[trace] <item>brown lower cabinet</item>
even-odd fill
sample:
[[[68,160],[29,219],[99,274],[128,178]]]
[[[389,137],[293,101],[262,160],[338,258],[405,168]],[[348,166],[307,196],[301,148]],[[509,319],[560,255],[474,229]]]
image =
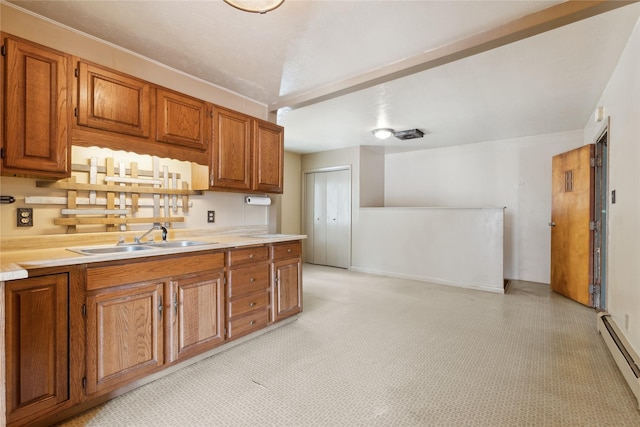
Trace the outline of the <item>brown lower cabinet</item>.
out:
[[[144,383],[145,378],[166,368],[213,349],[230,340],[249,334],[302,311],[300,252],[300,242],[262,245],[235,249],[193,252],[185,254],[107,262],[29,271],[34,276],[5,283],[6,422],[8,426],[49,425],[80,412]]]
[[[6,372],[1,373],[6,379],[6,420],[0,419],[0,426],[4,420],[8,426],[37,425],[37,420],[46,420],[55,414],[77,405],[82,393],[80,372],[72,370],[72,366],[82,367],[83,359],[77,353],[84,352],[81,339],[77,339],[75,332],[80,329],[79,316],[72,317],[70,307],[77,299],[78,289],[82,279],[81,269],[67,267],[33,270],[28,278],[6,282],[4,291],[5,309],[5,350]]]
[[[278,321],[302,312],[302,291],[301,243],[299,242],[292,243],[274,244],[271,248],[272,253],[273,297],[273,320]]]
[[[86,305],[87,361],[86,391],[88,395],[99,394],[112,390],[128,382],[152,373],[160,368],[164,362],[163,341],[164,329],[162,324],[163,316],[163,290],[166,282],[159,280],[147,282],[130,284],[123,287],[99,289],[88,296]]]

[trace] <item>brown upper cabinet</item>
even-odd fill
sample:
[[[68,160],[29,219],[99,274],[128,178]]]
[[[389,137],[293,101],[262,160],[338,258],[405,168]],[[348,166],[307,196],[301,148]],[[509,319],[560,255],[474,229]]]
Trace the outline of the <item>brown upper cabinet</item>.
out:
[[[253,173],[252,190],[274,193],[282,193],[283,189],[284,149],[284,130],[281,126],[261,120],[254,119],[253,148]]]
[[[146,138],[150,135],[151,126],[150,121],[151,103],[149,83],[96,65],[79,62],[77,71],[78,79],[78,125]]]
[[[244,192],[283,193],[284,130],[280,126],[173,91],[132,76],[2,33],[1,83],[4,95],[0,107],[0,128],[3,129],[0,174],[57,179],[70,176],[71,145],[89,147],[96,146],[192,162],[196,164],[192,178],[192,188]]]
[[[215,188],[245,190],[251,190],[251,117],[228,109],[217,107],[214,110],[214,140],[212,157],[211,186]]]
[[[79,61],[77,72],[79,86],[77,116],[79,125],[122,134],[147,138],[150,134],[150,84],[146,82],[105,68]]]
[[[165,89],[157,88],[156,93],[156,141],[164,142],[201,150],[207,150],[211,134],[211,106],[207,102]]]
[[[283,162],[284,157],[283,127],[261,120],[256,119],[244,114],[216,106],[214,110],[214,133],[209,186],[213,189],[282,193],[283,185]]]
[[[69,114],[71,81],[70,68],[71,60],[68,55],[15,37],[2,34],[3,78],[4,97],[3,101],[5,131],[2,143],[2,174],[10,175],[50,178],[61,178],[69,176],[70,152],[68,139],[70,118]]]

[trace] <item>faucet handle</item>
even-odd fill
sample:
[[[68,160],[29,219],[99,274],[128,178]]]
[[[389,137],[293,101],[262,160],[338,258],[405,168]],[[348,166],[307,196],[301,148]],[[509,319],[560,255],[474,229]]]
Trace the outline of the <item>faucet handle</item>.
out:
[[[124,236],[119,236],[117,245],[121,245],[125,243],[125,239]]]

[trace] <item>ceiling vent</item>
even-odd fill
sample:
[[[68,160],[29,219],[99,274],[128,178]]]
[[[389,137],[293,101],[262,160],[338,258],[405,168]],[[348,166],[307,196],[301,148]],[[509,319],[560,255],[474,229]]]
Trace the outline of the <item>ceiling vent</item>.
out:
[[[407,140],[421,138],[424,136],[424,132],[418,129],[408,129],[410,130],[397,131],[393,132],[393,135],[397,138],[401,140]]]

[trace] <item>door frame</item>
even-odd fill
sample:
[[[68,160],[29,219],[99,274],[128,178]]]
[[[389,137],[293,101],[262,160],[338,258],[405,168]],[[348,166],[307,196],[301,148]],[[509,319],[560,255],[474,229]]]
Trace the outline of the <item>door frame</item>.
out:
[[[607,277],[609,220],[609,180],[610,164],[609,160],[610,150],[610,118],[607,119],[594,140],[596,161],[594,189],[594,208],[593,217],[595,225],[593,252],[593,307],[600,312],[606,310]],[[601,150],[603,155],[599,156]]]
[[[348,237],[349,247],[347,252],[348,254],[348,270],[351,266],[352,253],[351,252],[352,246],[351,242],[352,238],[353,208],[352,198],[353,198],[352,192],[353,176],[351,165],[343,165],[339,166],[335,166],[310,169],[302,171],[302,193],[301,197],[302,209],[302,219],[301,223],[302,233],[307,235],[307,239],[303,240],[303,250],[302,259],[307,263],[307,248],[310,243],[313,243],[313,231],[307,230],[307,217],[308,213],[307,208],[307,180],[309,175],[314,173],[331,172],[345,170],[349,170],[349,189],[348,193],[349,199],[349,212]]]

